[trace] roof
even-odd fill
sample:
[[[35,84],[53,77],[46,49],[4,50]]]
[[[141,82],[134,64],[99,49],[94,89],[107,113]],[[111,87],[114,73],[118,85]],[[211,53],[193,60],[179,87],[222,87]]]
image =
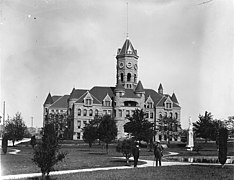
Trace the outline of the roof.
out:
[[[166,95],[162,97],[157,105],[157,106],[162,107],[164,107],[164,103],[169,96],[171,100],[172,100],[170,96],[168,95]],[[177,103],[173,102],[173,107],[180,107]]]
[[[125,89],[121,83],[120,82],[119,80],[115,88],[115,91],[125,91]]]
[[[147,100],[149,96],[150,96],[152,100],[153,100],[155,105],[162,99],[162,95],[156,92],[155,90],[151,89],[145,89],[145,100]]]
[[[69,95],[65,95],[63,96],[59,96],[61,97],[57,99],[50,107],[51,108],[67,108],[67,101],[69,97]]]
[[[161,82],[158,89],[158,90],[163,89]]]
[[[81,89],[77,89],[73,88],[72,93],[71,91],[69,99],[75,98],[73,99],[78,99],[89,90]]]
[[[139,81],[136,87],[135,91],[136,93],[140,93],[145,92],[142,84],[141,81]]]
[[[88,91],[82,95],[76,102],[77,103],[83,103],[84,101],[84,99],[88,93]],[[102,102],[100,101],[90,93],[90,94],[93,99],[93,103],[95,104],[99,104]]]
[[[173,93],[171,98],[173,102],[178,103],[178,101],[176,97],[175,93]]]
[[[114,96],[114,91],[115,87],[105,87],[95,86],[89,91],[91,95],[92,95],[96,98],[101,102],[102,102],[102,100],[106,97],[107,93],[112,99]]]
[[[133,89],[125,89],[125,94],[121,97],[130,98],[139,98],[135,93]]]
[[[49,93],[44,103],[44,105],[47,104],[52,104],[54,102],[52,98],[50,93]]]
[[[130,40],[128,39],[127,38],[122,48],[120,50],[119,48],[118,55],[116,56],[127,55],[133,55],[137,57],[138,57],[137,54],[137,50],[135,50]]]

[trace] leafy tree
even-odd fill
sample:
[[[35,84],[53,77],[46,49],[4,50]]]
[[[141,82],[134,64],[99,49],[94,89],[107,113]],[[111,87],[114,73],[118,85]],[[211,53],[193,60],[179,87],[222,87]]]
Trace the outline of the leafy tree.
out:
[[[98,135],[101,141],[105,142],[106,144],[106,151],[108,154],[108,144],[111,142],[116,138],[117,134],[117,128],[116,123],[113,118],[109,115],[104,115],[106,116],[103,116],[98,128]]]
[[[15,116],[14,115],[13,119],[8,120],[10,121],[6,121],[5,132],[6,137],[7,135],[8,140],[12,140],[13,143],[13,147],[15,142],[15,141],[22,140],[25,134],[25,132],[27,128],[21,116],[21,113],[17,112]]]
[[[140,141],[143,140],[147,142],[150,142],[150,139],[151,141],[154,135],[153,127],[153,123],[152,123],[145,119],[145,114],[143,110],[136,109],[134,112],[132,117],[129,117],[129,122],[127,122],[124,126],[124,131],[131,134],[131,135],[135,137],[135,139]]]
[[[234,138],[234,116],[229,116],[227,121],[226,119],[224,122],[226,127],[227,127],[229,134],[229,136],[233,136]]]
[[[53,123],[55,127],[56,135],[61,139],[65,137],[65,133],[67,125],[67,114],[65,113],[51,113],[47,115],[46,120],[47,123]]]
[[[228,130],[225,128],[223,127],[219,129],[219,157],[218,155],[219,159],[219,161],[224,167],[225,162],[226,164],[227,156],[227,146],[228,134]]]
[[[42,174],[42,178],[44,179],[48,177],[51,170],[52,172],[54,165],[61,161],[65,158],[66,154],[66,153],[63,152],[59,152],[60,146],[59,146],[57,134],[55,130],[54,124],[50,123],[48,124],[46,124],[43,130],[43,133],[42,142],[38,143],[38,146],[35,147],[34,152],[33,161],[41,170]]]
[[[7,153],[8,141],[7,137],[4,133],[2,140],[2,150],[5,155]]]
[[[118,141],[117,148],[117,152],[121,152],[126,159],[126,162],[128,166],[129,164],[129,158],[131,157],[132,153],[133,140],[131,138],[128,138]]]
[[[90,148],[91,148],[92,144],[98,137],[98,130],[97,126],[95,126],[91,123],[92,124],[87,124],[83,129],[83,138],[84,142],[88,143]]]
[[[160,119],[159,120],[159,127],[161,131],[165,132],[165,134],[167,137],[167,143],[170,144],[170,141],[171,137],[178,137],[181,133],[181,131],[177,131],[181,129],[180,126],[180,124],[178,120],[174,118],[165,116]]]
[[[214,133],[215,129],[214,124],[212,122],[212,117],[211,113],[209,113],[206,111],[204,116],[200,115],[199,116],[199,120],[194,123],[193,122],[194,130],[194,131],[197,137],[199,137],[204,138],[207,143],[208,138],[209,139],[211,139],[215,140],[216,138],[214,137]]]

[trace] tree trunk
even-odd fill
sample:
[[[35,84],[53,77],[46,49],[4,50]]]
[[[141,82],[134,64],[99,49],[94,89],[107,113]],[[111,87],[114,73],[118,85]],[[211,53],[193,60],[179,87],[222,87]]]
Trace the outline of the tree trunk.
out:
[[[126,155],[126,162],[127,164],[125,165],[129,166],[129,157],[130,156]]]
[[[15,144],[14,146],[15,140],[12,140],[13,146],[14,148]]]

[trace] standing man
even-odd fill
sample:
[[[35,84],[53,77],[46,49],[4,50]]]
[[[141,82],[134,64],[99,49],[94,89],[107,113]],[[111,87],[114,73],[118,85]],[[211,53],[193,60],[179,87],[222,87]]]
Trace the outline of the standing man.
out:
[[[163,149],[162,145],[161,145],[159,140],[155,142],[157,143],[156,144],[154,148],[154,153],[156,162],[156,166],[158,166],[158,162],[159,162],[159,166],[161,166],[161,159],[163,155],[162,153]]]
[[[139,155],[139,141],[135,142],[132,149],[132,153],[134,158],[134,167],[138,167],[137,166]]]

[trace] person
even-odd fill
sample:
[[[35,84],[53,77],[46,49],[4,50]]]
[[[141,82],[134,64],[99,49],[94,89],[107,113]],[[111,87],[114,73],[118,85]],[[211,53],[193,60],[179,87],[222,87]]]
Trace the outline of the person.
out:
[[[132,147],[132,152],[134,160],[134,167],[138,167],[137,166],[139,155],[139,150],[140,152],[139,147],[139,141],[137,141],[136,143],[135,141],[133,148]]]
[[[162,145],[161,145],[159,140],[155,142],[157,143],[156,144],[154,148],[154,153],[156,162],[156,166],[158,166],[158,162],[160,167],[161,165],[161,159],[163,155],[163,149]]]

